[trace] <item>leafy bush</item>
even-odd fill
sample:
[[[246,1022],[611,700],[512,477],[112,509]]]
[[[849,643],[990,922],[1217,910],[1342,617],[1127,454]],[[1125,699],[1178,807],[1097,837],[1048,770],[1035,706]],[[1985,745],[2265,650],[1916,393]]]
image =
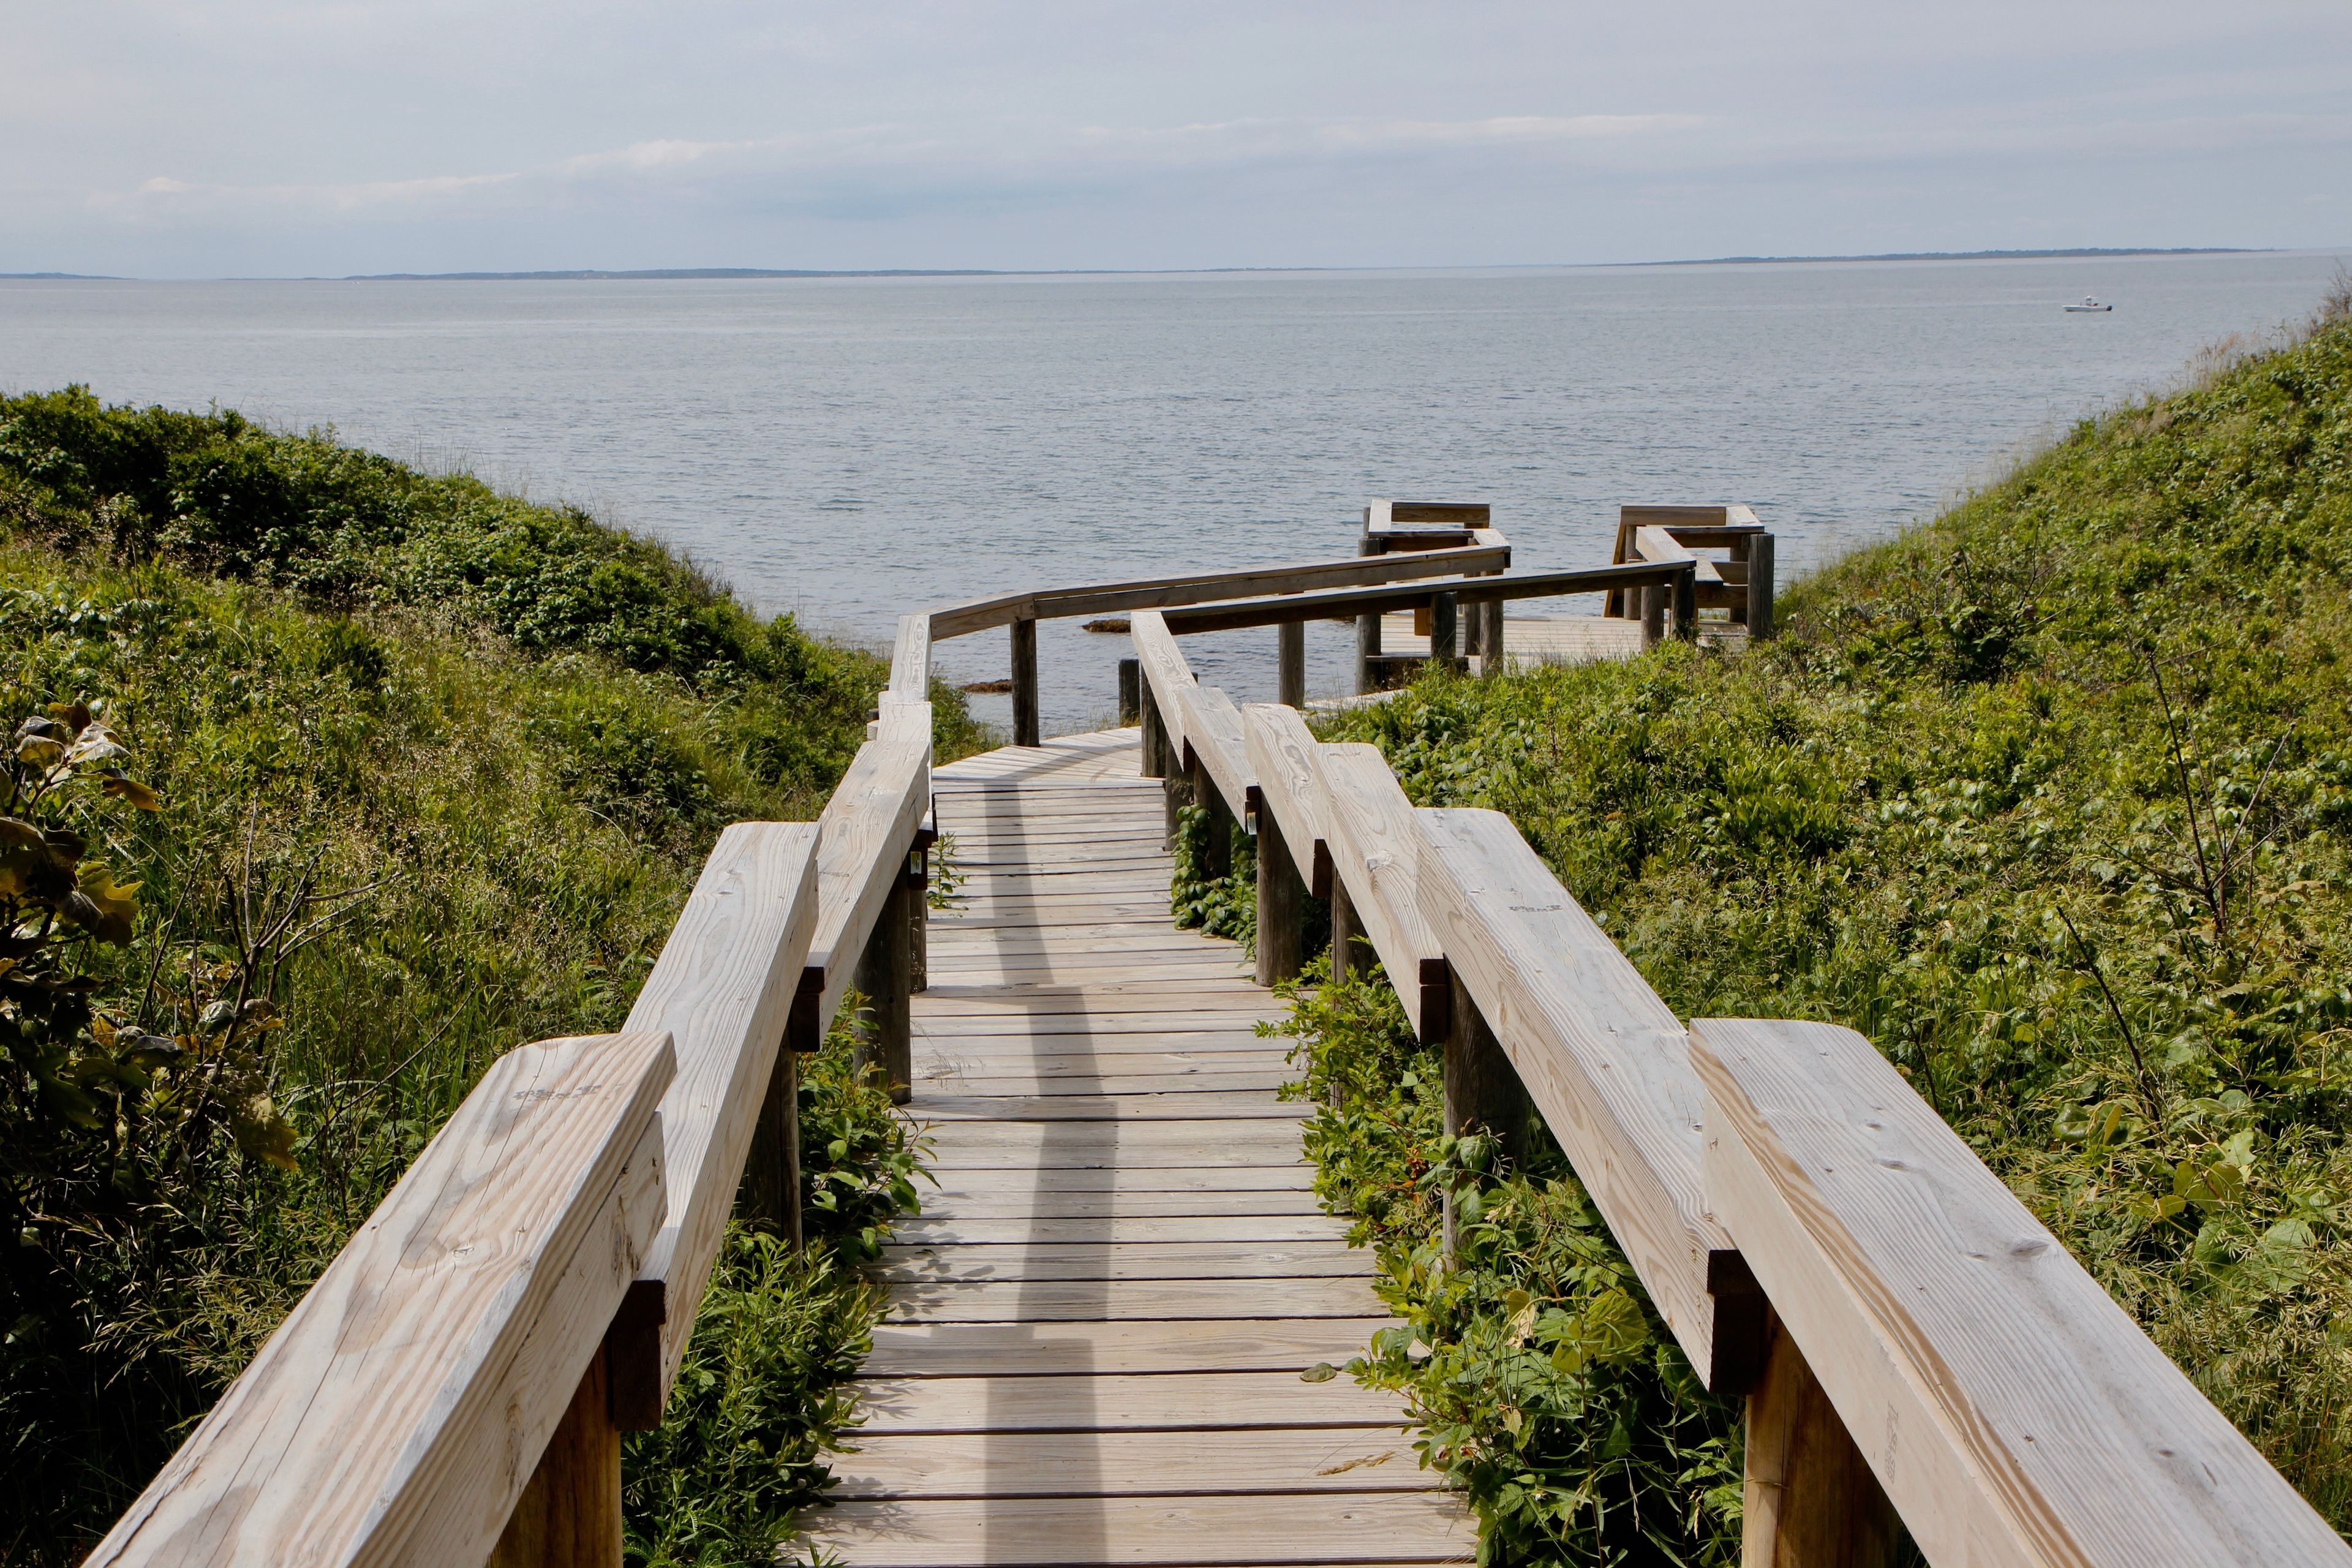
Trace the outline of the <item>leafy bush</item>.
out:
[[[1864,1032],[2218,1405],[2339,1530],[2352,1520],[2352,323],[2339,319],[2301,342],[2095,421],[1928,526],[1834,565],[1783,595],[1784,636],[1738,656],[1671,645],[1634,660],[1478,681],[1433,679],[1390,703],[1338,716],[1331,732],[1381,744],[1417,804],[1503,809],[1680,1015],[1824,1018]],[[1492,1446],[1509,1435],[1473,1408],[1464,1428]]]
[[[320,437],[269,436],[231,416],[107,409],[73,392],[0,401],[0,711],[75,728],[82,704],[133,757],[159,810],[96,775],[19,817],[40,830],[43,860],[18,866],[47,896],[89,900],[93,931],[135,883],[140,913],[124,946],[73,940],[15,955],[16,1011],[0,1101],[0,1177],[11,1216],[0,1251],[0,1467],[16,1502],[2,1555],[30,1565],[76,1563],[197,1420],[499,1053],[524,1041],[618,1026],[724,823],[812,817],[860,741],[881,662],[755,618],[653,547],[462,479],[428,477]],[[837,1098],[812,1174],[847,1225],[839,1249],[867,1248],[897,1192],[886,1131]],[[810,1276],[810,1301],[774,1307],[805,1324],[849,1321],[835,1277]],[[57,884],[51,826],[79,837],[72,890]],[[951,697],[940,707],[943,757],[975,734]]]
[[[1231,831],[1230,866],[1224,876],[1209,876],[1210,809],[1198,804],[1180,807],[1171,891],[1171,910],[1178,928],[1201,930],[1205,934],[1251,944],[1255,941],[1256,898],[1255,838],[1234,827]]]
[[[1381,1270],[1376,1289],[1400,1321],[1346,1368],[1363,1384],[1401,1393],[1425,1430],[1418,1444],[1423,1461],[1465,1492],[1480,1521],[1480,1563],[1737,1563],[1741,1495],[1737,1408],[1707,1395],[1655,1313],[1583,1190],[1541,1128],[1530,1129],[1533,1150],[1517,1169],[1501,1159],[1496,1129],[1454,1140],[1443,1132],[1442,1053],[1416,1042],[1392,990],[1380,974],[1334,984],[1322,960],[1309,965],[1290,1017],[1268,1030],[1291,1038],[1303,1079],[1290,1089],[1318,1106],[1305,1128],[1319,1194],[1335,1209],[1357,1216],[1350,1239],[1376,1247]],[[1458,1247],[1450,1264],[1442,1257],[1441,1201],[1449,1190],[1454,1199]]]

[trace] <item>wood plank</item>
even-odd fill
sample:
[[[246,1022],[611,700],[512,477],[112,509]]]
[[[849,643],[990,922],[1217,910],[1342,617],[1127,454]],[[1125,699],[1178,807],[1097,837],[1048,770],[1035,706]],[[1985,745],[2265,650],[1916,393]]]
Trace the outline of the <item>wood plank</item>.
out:
[[[1114,1192],[1075,1192],[1055,1189],[1007,1188],[982,1194],[961,1184],[956,1193],[924,1192],[920,1200],[923,1212],[963,1219],[1146,1217],[1169,1215],[1206,1216],[1315,1215],[1322,1213],[1319,1201],[1310,1190],[1247,1188],[1221,1192],[1131,1190]],[[1340,1235],[1343,1222],[1333,1221],[1332,1236]]]
[[[1706,1019],[1694,1026],[1692,1058],[1707,1091],[1706,1195],[1739,1237],[1758,1280],[1922,1550],[1934,1561],[1999,1563],[2352,1564],[2352,1552],[1861,1035],[1826,1024]]]
[[[1328,867],[1328,853],[1322,819],[1323,789],[1318,762],[1320,748],[1298,710],[1283,704],[1246,704],[1242,710],[1246,752],[1258,783],[1260,809],[1271,811],[1301,875],[1312,879],[1317,867]],[[1328,897],[1328,886],[1317,890],[1317,896]]]
[[[1419,901],[1450,960],[1678,1341],[1704,1379],[1738,1386],[1762,1352],[1761,1323],[1748,1316],[1722,1324],[1709,1271],[1736,1266],[1730,1237],[1708,1212],[1699,1177],[1701,1097],[1681,1023],[1499,812],[1426,809],[1417,813],[1423,835]],[[1739,1314],[1744,1297],[1725,1309]]]
[[[1439,594],[1451,594],[1462,605],[1605,593],[1671,582],[1681,569],[1677,564],[1643,562],[1601,568],[1527,574],[1515,576],[1466,577],[1394,587],[1353,588],[1169,610],[1161,619],[1165,631],[1173,636],[1240,629],[1294,622],[1342,618],[1425,606]]]
[[[928,1114],[940,1095],[1070,1099],[1137,1096],[1160,1100],[1171,1095],[1204,1091],[1248,1092],[1270,1103],[1280,1088],[1297,1076],[1277,1064],[1244,1072],[1216,1073],[1199,1068],[1171,1073],[1000,1076],[953,1064],[940,1063],[917,1066],[915,1086]]]
[[[929,809],[931,717],[928,703],[908,702],[883,710],[877,738],[862,745],[821,816],[818,857],[818,921],[807,963],[823,975],[818,1014],[821,1024],[833,1018],[853,981],[857,960],[911,849],[918,828]]]
[[[1704,586],[1709,584],[1721,585],[1723,579],[1714,563],[1693,553],[1663,527],[1647,526],[1637,529],[1634,546],[1643,560],[1659,563],[1691,563],[1696,564],[1697,582]]]
[[[1342,884],[1405,1010],[1424,1042],[1442,1039],[1446,1032],[1447,994],[1444,952],[1418,905],[1416,890],[1420,843],[1411,805],[1378,748],[1365,743],[1319,746],[1316,765],[1322,789],[1321,812],[1335,876]]]
[[[631,1032],[671,1036],[678,1067],[661,1106],[668,1212],[645,1258],[645,1279],[661,1283],[665,1302],[662,1387],[666,1394],[680,1360],[737,1193],[794,992],[801,981],[818,920],[819,829],[808,824],[740,823],[724,829],[624,1025]]]
[[[1256,778],[1250,765],[1240,714],[1229,697],[1219,689],[1196,685],[1181,689],[1181,700],[1186,704],[1184,724],[1185,754],[1188,764],[1197,758],[1228,809],[1237,819],[1245,814],[1256,794]]]
[[[1090,1280],[952,1283],[897,1281],[893,1287],[887,1321],[896,1322],[1018,1322],[1033,1324],[1071,1321],[1360,1317],[1378,1304],[1368,1286],[1359,1278],[1296,1277],[1284,1279]]]
[[[588,1365],[665,1215],[657,1104],[676,1067],[667,1036],[628,1034],[545,1041],[501,1056],[202,1422],[87,1560],[106,1565],[485,1561]]]
[[[1171,1167],[1061,1171],[978,1170],[928,1162],[937,1179],[937,1191],[944,1195],[963,1192],[1015,1193],[1234,1193],[1310,1189],[1315,1168],[1302,1160],[1280,1164],[1216,1168]]]
[[[1136,1244],[1044,1243],[1031,1242],[1002,1244],[914,1243],[885,1247],[877,1272],[893,1282],[964,1282],[1052,1280],[1222,1280],[1276,1278],[1370,1278],[1375,1271],[1370,1253],[1338,1240],[1275,1243],[1255,1239],[1244,1242]]]
[[[1351,1426],[1397,1427],[1407,1416],[1398,1395],[1364,1389],[1344,1375],[1321,1384],[1304,1384],[1294,1371],[1262,1373],[887,1378],[862,1379],[858,1392],[866,1420],[860,1436],[920,1432],[1163,1430]]]
[[[1339,1429],[1230,1433],[1211,1446],[1182,1433],[947,1434],[870,1438],[835,1463],[838,1497],[847,1500],[919,1493],[924,1505],[938,1498],[1221,1494],[1245,1488],[1253,1493],[1427,1490],[1440,1486],[1433,1473],[1421,1469],[1411,1437],[1402,1430]]]
[[[903,701],[929,701],[930,658],[930,616],[919,611],[899,616],[890,667],[889,695]]]
[[[1114,1245],[1150,1240],[1223,1240],[1240,1237],[1270,1241],[1327,1238],[1334,1234],[1335,1220],[1324,1215],[1251,1215],[1244,1220],[1221,1215],[1185,1215],[1075,1219],[1024,1218],[1015,1219],[962,1218],[948,1215],[901,1220],[893,1234],[908,1241],[1030,1242],[1078,1241]]]
[[[880,1325],[873,1332],[873,1350],[857,1375],[871,1380],[984,1375],[996,1377],[1229,1373],[1297,1373],[1325,1362],[1337,1367],[1367,1351],[1372,1333],[1393,1324],[1386,1316],[1349,1319],[1174,1321],[1129,1321],[1057,1323],[1044,1332],[1024,1324]]]
[[[1142,679],[1148,684],[1159,711],[1171,757],[1182,758],[1187,737],[1182,731],[1190,703],[1185,700],[1197,682],[1158,610],[1137,611],[1130,622],[1130,637],[1136,652]]]
[[[1347,584],[1381,583],[1459,572],[1500,571],[1509,564],[1507,543],[1483,542],[1427,553],[1434,561],[1411,556],[1354,557],[1166,576],[992,596],[942,607],[928,614],[930,636],[942,640],[1003,625],[1015,618],[1061,618],[1114,614]]]
[[[812,1548],[834,1551],[864,1568],[963,1568],[968,1565],[1175,1564],[1221,1563],[1339,1564],[1467,1562],[1475,1550],[1475,1534],[1458,1501],[1442,1493],[1409,1491],[1348,1494],[1308,1511],[1280,1497],[1223,1497],[931,1500],[912,1510],[886,1502],[846,1501],[819,1516],[803,1538]]]
[[[1316,1109],[1303,1101],[1280,1101],[1271,1092],[1220,1091],[1188,1084],[1172,1092],[1038,1096],[934,1092],[925,1096],[913,1112],[928,1122],[1025,1123],[1061,1121],[1126,1123],[1151,1121],[1196,1121],[1204,1116],[1297,1123]]]

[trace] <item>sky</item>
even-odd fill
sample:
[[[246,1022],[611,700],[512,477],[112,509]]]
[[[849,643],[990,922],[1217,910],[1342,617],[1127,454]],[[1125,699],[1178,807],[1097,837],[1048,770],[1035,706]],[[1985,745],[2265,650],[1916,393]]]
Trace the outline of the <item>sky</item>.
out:
[[[1971,0],[1957,5],[1694,0],[1634,6],[1527,0],[941,4],[564,0],[0,0],[0,269],[189,277],[690,267],[1054,269],[1532,265],[1713,257],[2094,246],[2328,247],[2352,242],[2352,5],[2346,0]]]

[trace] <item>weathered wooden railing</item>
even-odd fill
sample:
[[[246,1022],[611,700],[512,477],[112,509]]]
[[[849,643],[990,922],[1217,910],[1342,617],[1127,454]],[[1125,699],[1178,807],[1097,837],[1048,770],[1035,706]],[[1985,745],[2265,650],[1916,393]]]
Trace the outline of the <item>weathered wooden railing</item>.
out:
[[[908,1080],[908,993],[921,986],[933,640],[1007,624],[1029,688],[1015,719],[1035,741],[1034,623],[1040,618],[1131,610],[1145,770],[1212,807],[1213,840],[1254,825],[1258,839],[1260,980],[1297,973],[1304,900],[1330,899],[1336,971],[1380,963],[1424,1039],[1444,1042],[1448,1127],[1519,1128],[1530,1100],[1567,1152],[1676,1338],[1710,1387],[1748,1399],[1748,1560],[1755,1565],[1883,1561],[1895,1511],[1937,1564],[2352,1563],[2346,1547],[1858,1035],[1816,1023],[1677,1019],[1499,814],[1413,809],[1373,748],[1318,743],[1298,713],[1306,619],[1371,616],[1398,607],[1429,610],[1433,657],[1457,657],[1448,637],[1465,604],[1476,638],[1499,650],[1502,602],[1583,591],[1643,597],[1686,633],[1708,598],[1699,563],[1678,556],[1514,579],[1483,508],[1396,501],[1370,510],[1360,558],[1009,596],[905,617],[870,736],[817,824],[739,824],[722,834],[622,1034],[524,1046],[500,1059],[94,1554],[92,1563],[618,1563],[620,1431],[656,1423],[733,1209],[797,1235],[796,1066],[854,986],[871,1001],[866,1050],[902,1094]],[[1175,639],[1180,631],[1276,625],[1286,704],[1236,705],[1194,679]],[[1749,538],[1744,586],[1768,618],[1769,551]]]
[[[1737,503],[1707,506],[1622,506],[1612,561],[1688,562],[1694,563],[1696,607],[1726,609],[1731,621],[1759,638],[1772,635],[1775,537],[1764,529],[1750,507]],[[1654,626],[1662,607],[1654,600],[1629,594],[1612,594],[1603,605],[1603,615],[1642,619]],[[1694,554],[1694,549],[1723,549],[1728,559],[1719,561]]]
[[[1374,954],[1423,1040],[1443,1043],[1446,1126],[1452,1131],[1524,1129],[1530,1102],[1565,1151],[1696,1372],[1717,1392],[1747,1399],[1746,1563],[1755,1568],[1891,1562],[1897,1518],[1934,1564],[2352,1564],[2352,1552],[1859,1034],[1817,1022],[1677,1018],[1503,816],[1485,810],[1414,809],[1373,747],[1318,743],[1293,705],[1234,703],[1192,679],[1176,634],[1412,602],[1381,593],[1135,616],[1132,635],[1143,679],[1144,768],[1207,806],[1223,834],[1256,827],[1258,978],[1268,984],[1298,973],[1305,899],[1330,900],[1333,970],[1344,974]],[[1628,604],[1638,589],[1679,599],[1678,625],[1707,600],[1694,563],[1653,543],[1674,580],[1570,574]],[[1754,622],[1769,628],[1769,554],[1747,530]]]

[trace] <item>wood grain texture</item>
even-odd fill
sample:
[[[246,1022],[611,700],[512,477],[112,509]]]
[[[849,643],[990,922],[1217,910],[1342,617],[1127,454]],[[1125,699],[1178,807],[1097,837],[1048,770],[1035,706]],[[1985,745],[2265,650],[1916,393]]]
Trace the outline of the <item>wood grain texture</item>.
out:
[[[1087,1243],[1023,1242],[992,1246],[933,1242],[885,1247],[877,1271],[891,1281],[1157,1280],[1251,1279],[1315,1277],[1367,1279],[1375,1273],[1370,1253],[1337,1237],[1328,1240],[1280,1243],[1249,1237],[1225,1242],[1138,1244],[1111,1247]]]
[[[808,965],[823,973],[817,1016],[820,1030],[834,1016],[854,979],[857,961],[899,878],[921,822],[930,808],[931,710],[928,702],[910,702],[884,709],[876,737],[861,747],[819,818],[817,926],[809,949]]]
[[[809,824],[744,824],[724,830],[626,1020],[630,1031],[667,1033],[677,1044],[677,1073],[663,1103],[669,1214],[646,1255],[644,1278],[661,1281],[666,1294],[662,1387],[666,1393],[678,1364],[733,1203],[786,1020],[817,922],[818,829]]]
[[[1420,907],[1451,963],[1684,1349],[1711,1385],[1734,1371],[1727,1359],[1735,1350],[1752,1356],[1761,1324],[1738,1324],[1717,1362],[1717,1303],[1707,1289],[1711,1254],[1733,1250],[1725,1228],[1708,1216],[1699,1173],[1701,1096],[1681,1023],[1499,812],[1421,810]]]
[[[1354,1426],[1396,1427],[1406,1419],[1400,1396],[1362,1388],[1347,1377],[1306,1384],[1293,1370],[1255,1373],[875,1378],[862,1381],[859,1393],[868,1418],[860,1433],[877,1435],[915,1432],[1175,1430]],[[1058,1324],[1033,1330],[1040,1340],[1054,1337]]]
[[[1317,763],[1320,747],[1297,710],[1280,704],[1245,704],[1241,710],[1246,753],[1259,789],[1257,808],[1274,816],[1298,870],[1308,877],[1316,865],[1329,865],[1321,816],[1322,786]],[[1328,897],[1328,888],[1310,889],[1317,897]]]
[[[1238,1432],[1223,1435],[1213,1446],[1181,1433],[950,1434],[872,1438],[836,1464],[838,1498],[870,1499],[919,1489],[926,1496],[951,1498],[1216,1494],[1230,1491],[1240,1477],[1258,1494],[1435,1489],[1437,1479],[1421,1468],[1410,1436],[1402,1430],[1335,1428],[1320,1432]]]
[[[900,616],[894,643],[887,695],[901,702],[929,702],[931,637],[929,614],[919,612]]]
[[[1255,797],[1256,781],[1250,763],[1239,711],[1222,689],[1195,685],[1179,688],[1185,709],[1182,725],[1187,762],[1197,759],[1213,781],[1228,811],[1238,818]]]
[[[1706,1089],[1706,1189],[1783,1323],[1916,1541],[1932,1561],[1990,1564],[2347,1564],[2352,1552],[1859,1034],[1822,1024],[1704,1019],[1693,1025],[1693,1060]]]
[[[1295,1374],[1323,1362],[1337,1365],[1367,1351],[1372,1333],[1391,1324],[1384,1316],[1297,1321],[1284,1319],[1059,1322],[1044,1331],[1024,1324],[880,1325],[874,1331],[874,1349],[858,1375],[870,1379],[991,1375],[995,1377],[1278,1372]]]
[[[676,1064],[666,1036],[633,1034],[544,1041],[501,1057],[88,1561],[94,1564],[424,1564],[485,1562],[588,1365],[663,1216],[662,1136],[656,1107]]]
[[[811,1543],[837,1551],[860,1568],[963,1568],[967,1565],[1193,1564],[1207,1551],[1220,1563],[1245,1554],[1252,1563],[1318,1564],[1467,1562],[1475,1551],[1475,1534],[1452,1500],[1423,1491],[1331,1496],[1310,1510],[1282,1496],[1111,1497],[928,1500],[919,1510],[875,1501],[848,1501],[826,1512],[810,1532]]]

